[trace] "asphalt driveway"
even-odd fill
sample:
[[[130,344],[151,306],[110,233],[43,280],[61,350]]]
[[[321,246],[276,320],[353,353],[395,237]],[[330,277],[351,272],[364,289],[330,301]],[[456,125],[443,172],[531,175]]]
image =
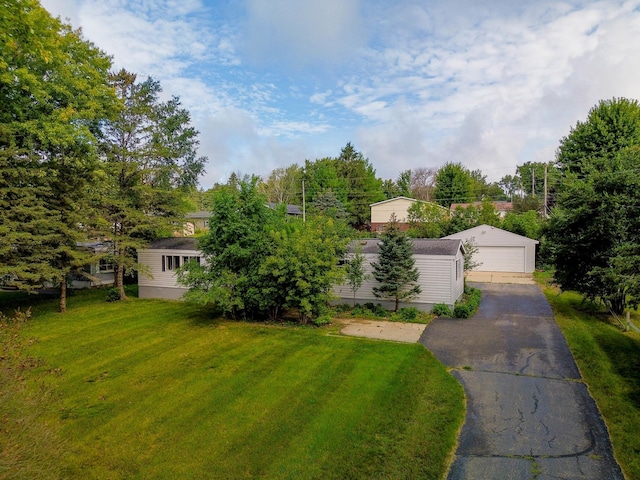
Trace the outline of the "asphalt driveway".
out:
[[[551,308],[537,285],[514,284],[474,283],[484,292],[479,312],[471,319],[437,319],[426,328],[420,340],[444,364],[453,368],[452,372],[464,387],[467,397],[467,414],[449,476],[450,480],[473,479],[594,479],[624,479],[622,473],[613,456],[607,429],[584,383],[562,335],[555,322]]]

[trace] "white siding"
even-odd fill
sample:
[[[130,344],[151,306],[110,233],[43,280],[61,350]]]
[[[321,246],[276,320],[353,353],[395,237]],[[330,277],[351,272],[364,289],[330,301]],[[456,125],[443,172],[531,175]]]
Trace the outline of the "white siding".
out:
[[[406,306],[415,306],[429,311],[434,304],[441,303],[452,305],[459,299],[463,292],[464,284],[462,267],[464,262],[462,253],[458,252],[457,257],[428,255],[414,255],[416,267],[420,274],[418,282],[422,290],[420,294],[409,302],[402,304]],[[373,287],[379,284],[373,276],[371,262],[377,262],[378,254],[365,254],[365,271],[370,275],[357,292],[355,297],[357,303],[384,303],[381,298],[376,297],[373,292]],[[334,293],[344,302],[350,303],[353,299],[353,293],[347,283],[334,287]],[[459,268],[456,274],[456,264]]]
[[[178,298],[189,289],[183,286],[178,284],[176,275],[174,271],[166,269],[162,272],[162,256],[180,256],[180,265],[183,265],[183,257],[194,257],[198,256],[202,257],[202,253],[196,250],[147,249],[138,251],[138,262],[147,267],[147,272],[139,272],[138,278],[139,292],[141,298]],[[176,290],[173,294],[166,297],[160,297],[156,294],[150,292],[159,292],[168,290]]]
[[[383,202],[379,204],[375,204],[371,206],[371,223],[384,223],[389,222],[391,216],[394,212],[399,223],[408,223],[408,209],[417,201],[415,200],[400,198],[399,198]]]
[[[449,239],[461,239],[465,241],[472,238],[478,250],[472,259],[483,264],[475,269],[481,271],[493,271],[527,273],[532,273],[535,269],[535,251],[538,241],[497,228],[486,225],[482,225],[445,237]]]

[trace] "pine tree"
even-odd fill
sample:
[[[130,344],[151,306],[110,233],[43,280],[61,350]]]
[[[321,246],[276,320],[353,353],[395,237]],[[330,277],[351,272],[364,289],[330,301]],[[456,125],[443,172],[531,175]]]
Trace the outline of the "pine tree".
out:
[[[421,287],[415,283],[419,277],[419,273],[415,266],[415,261],[413,257],[413,246],[410,239],[400,229],[396,218],[393,214],[381,237],[381,241],[379,245],[379,261],[372,263],[374,278],[381,284],[373,289],[375,297],[395,299],[395,310],[397,312],[400,300],[409,300],[421,293]]]

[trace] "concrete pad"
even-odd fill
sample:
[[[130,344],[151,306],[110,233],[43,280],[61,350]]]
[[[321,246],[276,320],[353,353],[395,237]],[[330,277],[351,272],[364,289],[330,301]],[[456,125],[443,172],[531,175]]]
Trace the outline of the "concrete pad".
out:
[[[466,278],[468,282],[494,283],[531,284],[536,284],[532,274],[511,272],[495,272],[473,271],[466,272]]]
[[[407,323],[380,321],[340,319],[345,325],[340,332],[345,335],[409,343],[415,343],[419,341],[426,327],[424,324]]]

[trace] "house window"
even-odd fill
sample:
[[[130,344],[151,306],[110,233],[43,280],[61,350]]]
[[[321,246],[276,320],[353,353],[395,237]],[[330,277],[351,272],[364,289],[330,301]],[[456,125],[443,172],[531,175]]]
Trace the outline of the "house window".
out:
[[[100,272],[113,272],[114,270],[113,263],[111,259],[100,259],[98,270]]]
[[[456,281],[458,281],[460,277],[461,269],[461,262],[458,258],[456,261]]]
[[[200,256],[183,256],[183,265],[191,261],[195,261],[199,266],[200,264]]]
[[[180,266],[180,256],[162,255],[162,271],[172,271],[177,270]]]

